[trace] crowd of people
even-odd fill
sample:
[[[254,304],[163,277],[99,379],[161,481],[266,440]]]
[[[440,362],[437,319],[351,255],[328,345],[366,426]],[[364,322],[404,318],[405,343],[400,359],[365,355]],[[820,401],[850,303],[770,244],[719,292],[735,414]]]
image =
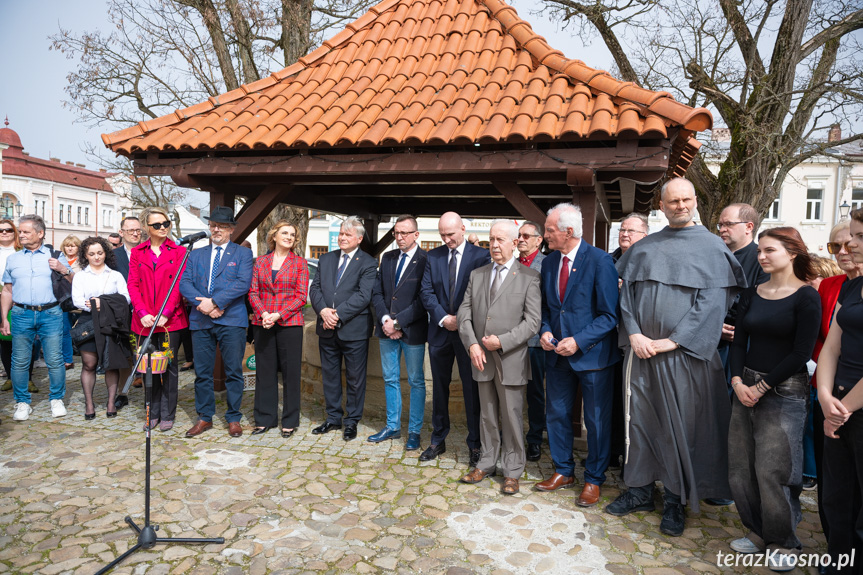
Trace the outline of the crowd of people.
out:
[[[446,212],[437,223],[443,246],[421,250],[416,217],[401,215],[392,229],[397,247],[377,260],[359,248],[366,233],[361,220],[350,216],[341,223],[337,249],[322,255],[312,284],[294,223],[280,220],[267,232],[268,253],[255,259],[250,249],[231,241],[236,222],[232,208],[216,206],[209,217],[210,245],[190,252],[171,239],[171,218],[156,206],[123,220],[117,238],[66,238],[57,252],[44,244],[45,224],[38,215],[0,221],[0,269],[4,286],[0,300],[0,358],[11,380],[17,422],[29,419],[32,361],[40,348],[49,372],[51,414],[65,417],[66,376],[73,340],[81,356],[86,420],[97,417],[92,393],[99,372],[108,387],[107,418],[129,401],[118,386],[129,377],[133,343],[153,331],[157,348],[175,358],[186,333],[194,350],[196,423],[184,434],[192,438],[212,428],[215,415],[213,376],[217,346],[225,368],[227,430],[232,437],[241,437],[242,363],[251,322],[257,362],[253,436],[275,429],[289,439],[300,426],[300,376],[305,304],[315,311],[326,417],[311,432],[318,435],[341,429],[344,441],[354,440],[363,414],[370,337],[378,337],[385,389],[386,424],[366,440],[375,443],[402,438],[401,358],[407,370],[407,449],[426,462],[444,455],[450,427],[449,398],[454,363],[461,378],[470,469],[460,480],[473,485],[502,472],[501,493],[518,494],[526,462],[541,459],[542,432],[546,432],[555,473],[532,486],[541,492],[576,486],[573,418],[580,390],[588,448],[577,506],[597,505],[609,466],[622,465],[626,489],[604,508],[616,516],[655,509],[655,483],[663,484],[660,530],[671,537],[683,534],[687,506],[735,504],[748,533],[730,544],[738,554],[771,551],[767,565],[778,572],[792,569],[802,544],[795,531],[801,519],[800,493],[810,483],[818,485],[819,513],[832,557],[863,550],[863,414],[863,229],[863,209],[833,228],[827,245],[836,262],[810,254],[794,227],[759,230],[758,213],[748,204],[733,204],[721,211],[717,236],[694,222],[697,203],[693,184],[679,177],[662,186],[660,207],[670,223],[651,235],[644,215],[630,214],[621,221],[618,250],[609,254],[583,241],[582,212],[570,203],[553,207],[544,223],[495,220],[490,227],[488,250],[470,242],[459,214]],[[154,377],[150,415],[144,429],[172,430],[177,404],[179,363],[172,360],[166,372]],[[432,374],[431,434],[423,450],[426,349]],[[64,290],[79,313],[64,312]]]

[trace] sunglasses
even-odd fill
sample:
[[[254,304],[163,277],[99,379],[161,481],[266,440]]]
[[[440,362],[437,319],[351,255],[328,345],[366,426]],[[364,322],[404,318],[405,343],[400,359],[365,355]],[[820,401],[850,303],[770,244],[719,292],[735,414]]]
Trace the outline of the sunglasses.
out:
[[[833,255],[839,254],[843,247],[844,246],[846,252],[850,253],[849,244],[851,242],[828,242],[827,245],[827,252]]]
[[[4,229],[0,229],[0,233],[14,233],[14,229],[10,228],[2,228]]]
[[[163,229],[167,229],[171,227],[171,222],[167,221],[162,221],[164,222],[159,222],[147,225],[155,230]]]
[[[537,234],[519,234],[519,237],[524,240],[528,240],[534,237],[541,237]]]

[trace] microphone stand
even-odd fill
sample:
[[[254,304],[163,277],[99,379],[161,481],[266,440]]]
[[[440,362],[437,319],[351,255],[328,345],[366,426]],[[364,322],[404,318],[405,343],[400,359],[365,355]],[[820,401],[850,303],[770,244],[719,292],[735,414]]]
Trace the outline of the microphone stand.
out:
[[[145,473],[144,496],[144,525],[140,528],[128,515],[123,519],[134,530],[137,536],[137,543],[110,563],[97,572],[96,575],[104,575],[129,556],[141,549],[152,549],[156,544],[173,543],[200,544],[225,544],[225,538],[161,538],[156,535],[159,525],[150,525],[150,478],[151,446],[150,409],[152,390],[152,365],[151,356],[156,350],[151,342],[152,336],[164,311],[167,301],[172,293],[181,274],[177,273],[174,277],[166,297],[161,306],[148,335],[140,346],[133,370],[127,381],[124,390],[128,388],[136,373],[139,365],[145,354],[148,358],[144,380],[145,392]],[[191,251],[187,249],[179,269],[184,270]]]

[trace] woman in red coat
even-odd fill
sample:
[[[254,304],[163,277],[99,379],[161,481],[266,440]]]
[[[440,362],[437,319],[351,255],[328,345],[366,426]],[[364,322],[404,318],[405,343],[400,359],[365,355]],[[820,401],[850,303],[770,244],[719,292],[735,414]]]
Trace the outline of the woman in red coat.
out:
[[[178,386],[178,371],[176,357],[181,338],[180,332],[189,325],[178,282],[170,293],[168,291],[175,277],[182,275],[181,266],[186,249],[175,244],[169,237],[171,221],[167,211],[159,206],[143,210],[140,217],[150,238],[132,249],[129,267],[128,287],[133,307],[131,330],[140,336],[139,342],[149,333],[162,302],[168,298],[163,314],[160,319],[152,340],[157,350],[162,350],[165,337],[169,337],[169,345],[174,356],[166,373],[159,376],[154,374],[149,425],[153,429],[158,423],[160,431],[169,431],[173,426],[177,404]]]
[[[296,226],[285,220],[276,223],[267,234],[267,241],[271,252],[256,259],[249,296],[253,312],[256,363],[255,416],[256,427],[252,434],[260,434],[279,424],[278,411],[278,371],[282,372],[283,390],[281,425],[281,436],[288,439],[299,425],[302,342],[304,320],[302,307],[306,304],[308,285],[308,269],[306,260],[301,256],[298,247]]]

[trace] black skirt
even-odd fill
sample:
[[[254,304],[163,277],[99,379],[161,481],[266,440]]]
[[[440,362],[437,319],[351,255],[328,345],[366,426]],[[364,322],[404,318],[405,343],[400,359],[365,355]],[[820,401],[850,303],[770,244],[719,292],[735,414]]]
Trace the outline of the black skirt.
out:
[[[97,353],[95,338],[92,338],[87,341],[77,346],[79,351],[82,351],[92,353]],[[85,322],[92,321],[92,316],[91,312],[86,311],[82,311],[79,316],[78,322]]]

